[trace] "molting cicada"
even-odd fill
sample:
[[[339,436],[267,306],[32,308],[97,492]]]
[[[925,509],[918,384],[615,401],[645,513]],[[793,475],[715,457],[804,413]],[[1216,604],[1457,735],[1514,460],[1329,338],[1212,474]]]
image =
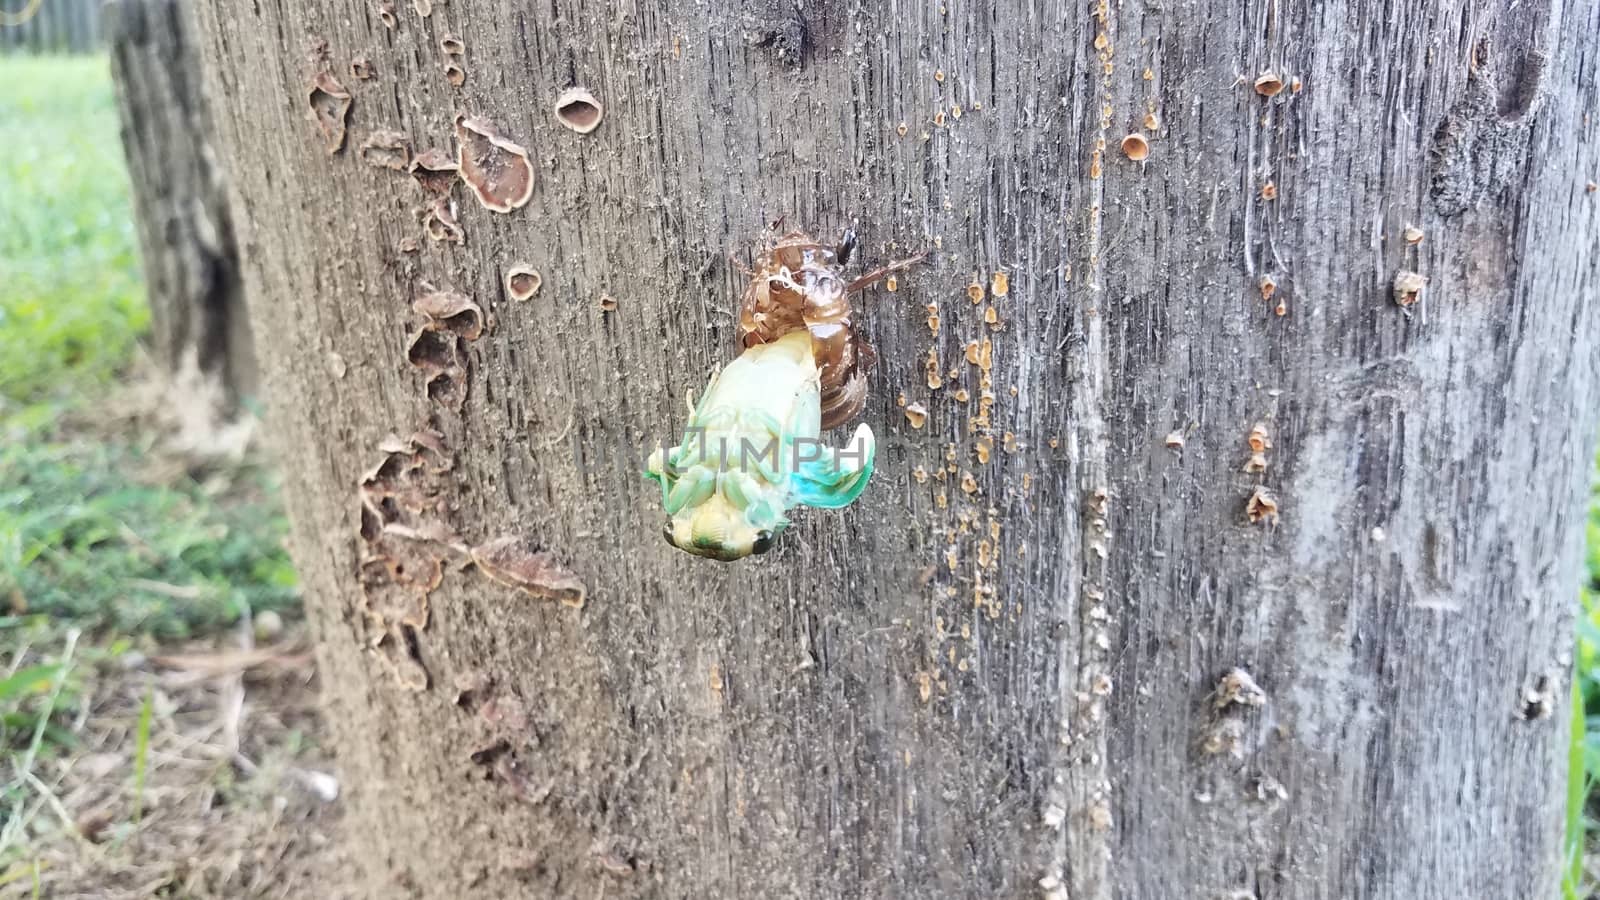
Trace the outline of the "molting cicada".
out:
[[[647,475],[659,482],[669,519],[663,533],[670,544],[693,554],[726,561],[768,551],[788,524],[787,511],[796,505],[835,509],[851,503],[864,489],[873,470],[875,443],[871,428],[862,423],[845,449],[824,446],[821,431],[847,423],[862,411],[875,356],[870,346],[851,329],[850,295],[922,257],[900,262],[847,282],[841,277],[856,242],[849,232],[838,248],[822,245],[801,232],[790,232],[760,254],[741,301],[739,334],[740,356],[713,376],[698,403],[691,403],[683,443],[651,454]]]

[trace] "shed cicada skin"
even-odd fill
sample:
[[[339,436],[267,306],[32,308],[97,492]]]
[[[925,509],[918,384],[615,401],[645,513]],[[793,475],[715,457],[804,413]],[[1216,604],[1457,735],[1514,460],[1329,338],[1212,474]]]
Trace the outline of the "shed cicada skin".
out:
[[[860,424],[845,449],[824,446],[821,432],[852,420],[864,408],[868,374],[876,359],[870,347],[852,332],[849,295],[913,260],[896,264],[848,283],[840,276],[855,241],[849,234],[837,250],[794,231],[775,242],[758,259],[741,302],[738,358],[713,376],[698,404],[691,403],[683,443],[653,453],[646,474],[660,483],[668,521],[663,535],[675,546],[693,554],[728,561],[769,550],[789,523],[787,512],[796,505],[835,509],[849,504],[864,490],[873,470],[875,443],[870,426]]]

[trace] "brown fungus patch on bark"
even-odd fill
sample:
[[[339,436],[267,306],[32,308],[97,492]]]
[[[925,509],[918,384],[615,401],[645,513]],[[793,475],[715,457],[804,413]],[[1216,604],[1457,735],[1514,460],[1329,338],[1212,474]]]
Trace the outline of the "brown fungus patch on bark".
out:
[[[380,130],[372,133],[362,144],[358,152],[361,159],[369,165],[401,171],[406,171],[411,163],[412,146],[409,137],[401,132],[389,130]]]
[[[525,538],[518,536],[502,536],[472,548],[469,553],[472,561],[490,579],[517,589],[533,597],[557,601],[572,608],[582,608],[586,598],[586,587],[578,577],[561,566],[553,553],[534,549]]]
[[[1413,271],[1402,270],[1396,273],[1393,283],[1393,294],[1395,303],[1402,307],[1409,307],[1417,303],[1421,297],[1427,283],[1427,278]]]
[[[524,263],[514,263],[507,269],[504,277],[507,294],[515,301],[526,301],[536,295],[542,287],[542,277],[538,270]]]
[[[554,115],[562,125],[579,134],[590,134],[601,124],[604,114],[603,104],[589,91],[582,87],[573,87],[565,90],[559,95],[554,106]]]
[[[356,572],[360,591],[359,611],[369,645],[404,687],[414,690],[424,690],[430,681],[417,648],[417,635],[430,621],[430,595],[442,582],[449,553],[464,550],[448,520],[453,511],[446,476],[454,463],[438,432],[423,430],[404,440],[392,434],[378,445],[385,456],[362,477],[359,488],[361,555]]]
[[[1233,705],[1258,708],[1264,706],[1267,700],[1267,695],[1248,671],[1242,668],[1232,668],[1219,679],[1214,692],[1213,702],[1216,709],[1225,709]]]
[[[444,65],[444,73],[446,81],[453,87],[462,87],[466,79],[466,73],[463,67],[456,63],[451,62]]]
[[[429,319],[428,327],[434,330],[452,332],[467,341],[477,340],[484,331],[484,317],[481,307],[467,295],[453,291],[438,291],[430,290],[414,299],[413,310]]]
[[[436,148],[430,148],[415,155],[408,167],[408,171],[416,181],[426,196],[440,196],[448,194],[458,175],[458,164],[443,151]]]
[[[491,121],[483,117],[458,115],[454,121],[458,147],[458,166],[461,179],[469,185],[481,205],[494,212],[508,213],[526,204],[531,197],[534,183],[534,172],[526,149],[502,135]]]
[[[1260,524],[1276,525],[1279,517],[1279,506],[1275,498],[1269,490],[1262,486],[1257,486],[1246,503],[1246,515],[1251,523]]]
[[[413,333],[408,344],[407,357],[409,363],[423,372],[425,383],[425,391],[430,400],[459,410],[465,399],[468,362],[464,340],[454,332],[433,327],[429,324],[422,327]]]
[[[460,56],[464,54],[465,50],[464,42],[458,37],[452,34],[446,34],[439,39],[439,47],[442,52],[449,56]]]
[[[436,242],[463,243],[464,233],[456,217],[455,203],[445,195],[437,198],[422,211],[421,219],[425,233],[430,240]]]
[[[329,154],[335,154],[343,148],[346,138],[348,116],[351,105],[351,96],[330,72],[322,71],[315,76],[307,92],[307,100],[310,116],[317,126]]]

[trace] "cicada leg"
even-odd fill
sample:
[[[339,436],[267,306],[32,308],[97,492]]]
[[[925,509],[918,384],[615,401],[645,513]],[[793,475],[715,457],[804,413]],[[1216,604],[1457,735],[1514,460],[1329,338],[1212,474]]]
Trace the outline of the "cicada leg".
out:
[[[686,506],[696,506],[706,501],[714,492],[716,485],[716,473],[708,468],[698,466],[683,475],[666,495],[663,502],[664,508],[669,515],[674,515]]]
[[[794,499],[799,503],[818,508],[840,508],[852,502],[864,491],[874,468],[875,458],[875,441],[872,431],[865,423],[857,428],[847,451],[834,450],[818,460],[809,460],[801,464],[790,486]]]

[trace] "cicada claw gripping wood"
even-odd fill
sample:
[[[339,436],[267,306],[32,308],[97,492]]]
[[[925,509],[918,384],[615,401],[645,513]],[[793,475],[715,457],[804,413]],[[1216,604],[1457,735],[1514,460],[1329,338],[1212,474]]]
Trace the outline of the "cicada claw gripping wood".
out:
[[[714,375],[691,414],[681,444],[653,452],[646,475],[659,482],[668,519],[663,533],[669,543],[692,554],[727,561],[769,551],[788,524],[787,511],[797,505],[834,509],[850,504],[864,489],[874,468],[875,442],[872,429],[863,422],[843,449],[824,446],[821,433],[858,417],[866,401],[868,375],[877,359],[871,347],[852,330],[850,295],[921,259],[907,259],[848,282],[840,274],[855,244],[851,233],[838,248],[822,245],[802,232],[790,232],[760,255],[741,299],[738,358]]]

